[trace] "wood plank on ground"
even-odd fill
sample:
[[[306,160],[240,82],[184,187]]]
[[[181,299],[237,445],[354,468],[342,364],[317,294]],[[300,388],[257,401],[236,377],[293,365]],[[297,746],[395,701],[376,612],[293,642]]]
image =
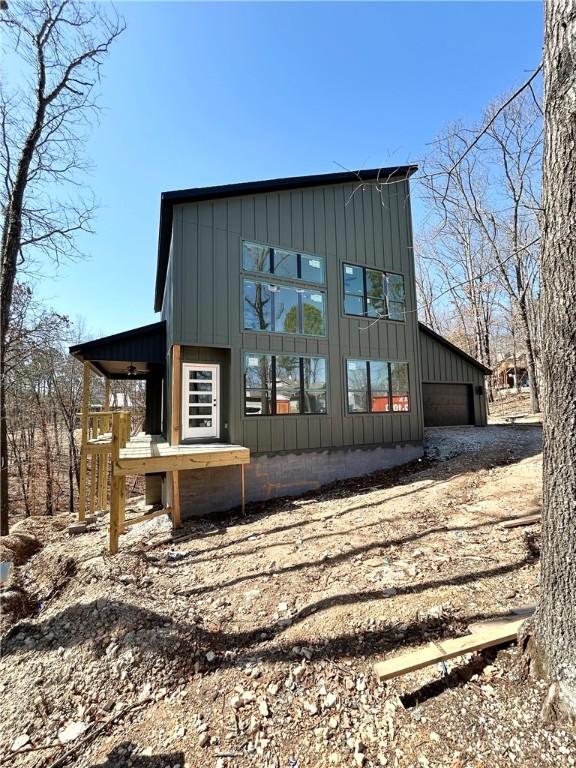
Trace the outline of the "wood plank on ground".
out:
[[[467,636],[445,640],[437,641],[415,651],[374,664],[374,669],[380,680],[387,680],[405,674],[444,660],[515,640],[520,627],[525,620],[526,616],[519,618],[515,615],[508,621],[499,620],[492,626],[485,625],[482,629]]]
[[[531,525],[541,521],[541,515],[542,514],[538,513],[513,519],[514,520],[509,520],[501,524],[501,528],[505,529],[523,526]]]

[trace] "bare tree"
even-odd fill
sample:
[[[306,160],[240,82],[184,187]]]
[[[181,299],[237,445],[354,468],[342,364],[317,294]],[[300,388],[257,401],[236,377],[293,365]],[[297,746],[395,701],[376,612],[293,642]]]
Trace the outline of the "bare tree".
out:
[[[488,367],[492,366],[491,327],[495,303],[500,292],[493,261],[491,244],[483,228],[470,210],[470,191],[473,187],[475,197],[484,201],[488,196],[488,179],[475,154],[471,153],[457,162],[466,145],[461,125],[453,125],[437,140],[433,155],[427,159],[425,173],[422,179],[425,199],[432,213],[432,227],[429,237],[428,260],[430,267],[441,279],[440,287],[450,295],[453,308],[459,318],[465,337],[470,340],[468,351]],[[450,175],[450,184],[447,193],[437,178]]]
[[[8,486],[5,373],[6,345],[16,275],[33,255],[58,261],[78,254],[74,235],[88,228],[95,207],[92,199],[83,199],[79,191],[83,183],[82,172],[86,170],[83,152],[86,135],[97,106],[95,90],[99,80],[100,67],[112,43],[125,27],[122,21],[105,13],[104,6],[68,0],[33,2],[11,2],[2,9],[1,23],[7,38],[12,44],[12,53],[22,71],[11,85],[3,78],[0,87],[0,163],[3,223],[0,259],[0,433],[1,455],[0,502],[0,533],[8,533]],[[70,202],[67,195],[72,186],[75,202]]]
[[[542,282],[543,302],[543,350],[542,371],[544,402],[544,486],[541,594],[536,619],[536,640],[541,668],[552,683],[545,707],[545,715],[568,714],[574,721],[576,717],[576,449],[576,234],[576,200],[574,194],[576,170],[576,3],[572,0],[558,0],[546,4],[545,63],[545,149],[544,153]]]
[[[444,272],[449,285],[455,284],[454,265],[458,266],[465,276],[464,289],[457,292],[471,305],[478,357],[487,365],[491,365],[490,340],[491,314],[496,303],[502,303],[499,293],[504,291],[518,324],[527,359],[531,387],[532,411],[539,411],[537,363],[540,336],[539,319],[539,206],[542,133],[542,114],[531,83],[529,89],[524,87],[502,106],[489,108],[483,117],[485,128],[470,142],[470,133],[460,125],[451,126],[437,141],[422,181],[437,227],[436,240],[443,247],[439,256],[439,269]],[[452,254],[447,261],[446,251]]]

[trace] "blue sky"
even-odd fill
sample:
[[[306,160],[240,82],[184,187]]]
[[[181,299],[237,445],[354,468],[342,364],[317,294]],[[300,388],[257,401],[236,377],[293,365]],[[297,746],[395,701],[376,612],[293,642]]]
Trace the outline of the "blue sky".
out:
[[[91,335],[107,334],[155,321],[153,298],[160,194],[163,190],[340,170],[337,163],[349,168],[374,167],[419,160],[439,129],[456,118],[476,125],[485,104],[522,82],[541,59],[543,11],[540,3],[432,3],[266,3],[132,2],[117,4],[128,25],[105,64],[101,101],[105,109],[86,149],[96,169],[88,181],[101,205],[94,224],[95,234],[82,239],[81,246],[90,256],[84,261],[63,265],[53,278],[41,280],[38,293],[59,312],[84,319]]]

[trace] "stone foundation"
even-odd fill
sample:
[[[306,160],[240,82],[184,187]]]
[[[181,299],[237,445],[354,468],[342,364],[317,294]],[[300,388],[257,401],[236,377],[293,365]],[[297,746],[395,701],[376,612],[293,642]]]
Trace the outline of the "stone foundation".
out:
[[[245,480],[246,502],[260,501],[281,496],[296,496],[315,489],[334,481],[363,475],[409,462],[423,455],[422,443],[404,443],[387,446],[369,446],[361,448],[337,449],[294,453],[268,454],[253,456],[250,463],[245,466]],[[240,505],[240,466],[224,467],[180,472],[180,490],[181,512],[183,517],[200,516],[228,510]]]

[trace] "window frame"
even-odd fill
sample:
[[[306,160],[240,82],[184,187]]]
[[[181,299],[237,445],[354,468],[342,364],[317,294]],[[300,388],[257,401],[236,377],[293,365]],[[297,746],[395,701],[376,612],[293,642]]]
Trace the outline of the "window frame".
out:
[[[404,323],[406,320],[406,281],[404,273],[391,270],[385,270],[362,264],[356,264],[345,261],[341,261],[341,271],[340,276],[342,288],[341,294],[342,300],[342,312],[345,317],[359,317],[367,319],[375,319],[397,323]],[[383,298],[386,304],[386,315],[382,317],[368,314],[368,300],[375,297],[370,297],[368,293],[367,276],[367,271],[378,272],[387,278],[388,275],[394,275],[402,278],[404,289],[404,317],[400,319],[393,318],[389,316],[389,300],[387,287],[386,283],[386,292]],[[354,268],[362,270],[362,276],[363,294],[346,292],[345,271],[346,267]],[[346,300],[347,296],[359,298],[362,302],[363,308],[363,313],[361,314],[346,311]]]
[[[352,357],[350,358],[344,358],[344,378],[345,415],[350,417],[357,416],[399,414],[412,412],[412,395],[410,387],[410,364],[404,360],[388,360],[357,358]],[[364,363],[366,366],[366,389],[368,410],[358,411],[349,411],[349,393],[348,362]],[[388,387],[387,391],[389,410],[381,411],[372,410],[372,388],[370,363],[379,363],[387,365]],[[408,399],[408,410],[396,411],[393,408],[393,400],[394,394],[392,380],[392,365],[400,363],[407,365]]]
[[[252,275],[269,276],[274,280],[293,282],[299,285],[303,284],[309,286],[326,286],[326,257],[315,254],[311,254],[303,250],[299,251],[288,248],[251,240],[241,239],[240,251],[240,262],[242,272]],[[244,267],[244,244],[270,249],[270,271],[257,271]],[[297,258],[297,277],[292,277],[281,275],[276,275],[274,271],[275,261],[274,259],[275,251],[279,251],[295,255]],[[307,280],[302,277],[302,257],[321,261],[322,280],[317,282]]]
[[[266,273],[250,273],[242,275],[241,288],[241,329],[243,333],[258,333],[286,335],[310,338],[327,338],[328,313],[327,308],[327,290],[316,288],[315,284],[308,284],[265,279],[255,279],[254,274],[266,278]],[[245,327],[245,305],[246,297],[245,286],[247,282],[255,285],[259,283],[275,288],[293,288],[297,294],[297,331],[275,330],[276,318],[276,290],[270,290],[270,329],[250,328]],[[324,331],[322,334],[316,333],[305,333],[304,328],[304,292],[320,294],[323,298],[322,302]]]
[[[243,403],[242,418],[252,419],[257,418],[312,416],[324,417],[329,415],[329,358],[322,355],[303,355],[297,354],[255,351],[243,351],[243,368],[242,381],[243,385],[242,398]],[[272,359],[270,364],[271,376],[271,401],[271,413],[265,414],[248,414],[246,408],[246,393],[248,389],[246,385],[247,358],[251,356],[263,356],[268,356]],[[299,380],[299,412],[277,413],[277,373],[276,358],[281,356],[298,358]],[[305,412],[304,407],[305,402],[304,359],[320,359],[324,361],[325,367],[325,391],[326,409],[325,413]],[[254,387],[250,390],[263,389]]]

